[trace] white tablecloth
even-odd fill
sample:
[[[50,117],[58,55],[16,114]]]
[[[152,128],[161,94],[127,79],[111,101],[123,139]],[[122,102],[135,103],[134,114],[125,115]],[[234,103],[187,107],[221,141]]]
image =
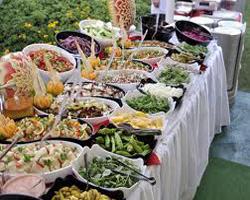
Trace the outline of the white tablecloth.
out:
[[[145,182],[141,183],[130,195],[127,199],[132,200],[191,200],[194,196],[199,183],[208,163],[209,149],[211,142],[215,134],[221,132],[221,127],[229,125],[230,119],[228,100],[227,94],[226,75],[221,47],[214,45],[211,53],[205,62],[208,67],[207,71],[201,75],[197,75],[187,92],[180,107],[170,116],[167,130],[163,134],[163,136],[158,143],[156,150],[161,162],[159,166],[149,166],[147,170],[147,175],[154,176],[158,183],[153,187],[149,184]]]

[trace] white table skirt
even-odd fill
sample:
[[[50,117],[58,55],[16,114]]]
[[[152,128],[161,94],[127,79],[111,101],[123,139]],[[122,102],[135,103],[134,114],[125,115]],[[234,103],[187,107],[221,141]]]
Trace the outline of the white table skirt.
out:
[[[152,176],[156,178],[157,184],[153,187],[149,184],[145,182],[140,183],[138,187],[126,198],[129,200],[191,200],[194,196],[199,183],[208,163],[209,149],[210,145],[215,133],[221,133],[221,127],[229,125],[230,119],[227,91],[226,73],[221,48],[213,44],[210,48],[211,53],[204,63],[209,67],[204,74],[195,76],[195,79],[187,91],[185,95],[181,106],[171,114],[168,125],[157,145],[156,150],[161,162],[160,166],[149,166],[147,169],[147,175]],[[78,70],[72,78],[80,78],[80,74]]]
[[[208,58],[205,63],[208,67],[207,71],[203,75],[198,75],[188,90],[183,100],[181,107],[170,116],[167,130],[165,131],[156,148],[156,152],[160,159],[161,164],[158,166],[149,166],[147,170],[147,175],[154,176],[158,183],[153,187],[149,184],[145,182],[141,183],[126,199],[131,200],[191,200],[194,196],[199,183],[208,163],[209,153],[209,148],[212,140],[215,134],[221,132],[221,127],[229,125],[230,119],[228,100],[227,93],[226,74],[221,47],[215,46],[212,49],[212,53]]]

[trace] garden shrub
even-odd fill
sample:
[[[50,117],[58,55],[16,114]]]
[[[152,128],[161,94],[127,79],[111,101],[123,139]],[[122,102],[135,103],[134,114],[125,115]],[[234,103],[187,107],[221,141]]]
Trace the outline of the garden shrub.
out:
[[[1,15],[0,28],[1,32],[0,37],[0,56],[8,53],[22,50],[26,46],[33,43],[42,43],[55,44],[54,35],[58,32],[64,30],[78,30],[78,25],[79,21],[89,18],[98,19],[105,21],[109,21],[110,19],[108,15],[107,4],[107,0],[31,0],[4,0],[0,7],[0,17]],[[136,0],[137,6],[137,16],[148,14],[150,10],[150,0]]]

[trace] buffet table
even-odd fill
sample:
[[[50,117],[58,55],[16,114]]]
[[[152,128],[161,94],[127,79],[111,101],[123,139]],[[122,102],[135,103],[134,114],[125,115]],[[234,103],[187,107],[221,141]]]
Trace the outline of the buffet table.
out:
[[[147,170],[147,174],[156,178],[157,184],[153,187],[147,183],[141,183],[131,194],[128,198],[130,200],[134,199],[149,200],[189,200],[193,198],[208,163],[209,153],[209,148],[214,135],[221,132],[221,127],[229,125],[230,119],[228,100],[227,93],[226,75],[222,52],[221,48],[214,44],[210,47],[212,52],[208,57],[205,62],[208,68],[205,73],[201,75],[197,75],[184,97],[181,107],[175,111],[172,115],[168,117],[169,120],[167,130],[164,131],[162,139],[160,139],[156,148],[156,152],[160,159],[160,165],[156,166],[149,166]]]

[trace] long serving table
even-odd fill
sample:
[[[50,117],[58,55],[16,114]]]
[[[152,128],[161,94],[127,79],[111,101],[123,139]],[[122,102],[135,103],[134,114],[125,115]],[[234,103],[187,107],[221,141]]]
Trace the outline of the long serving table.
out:
[[[154,187],[145,182],[140,183],[139,187],[134,190],[127,199],[132,200],[190,200],[194,197],[196,190],[200,183],[203,174],[208,163],[209,153],[209,148],[215,134],[221,132],[221,127],[229,125],[230,121],[229,107],[227,93],[226,73],[221,48],[214,44],[210,47],[211,53],[205,62],[208,67],[205,73],[196,76],[192,82],[185,95],[181,106],[168,117],[168,126],[160,140],[155,150],[160,159],[160,165],[156,166],[148,166],[147,171],[147,175],[154,176],[158,182]]]

